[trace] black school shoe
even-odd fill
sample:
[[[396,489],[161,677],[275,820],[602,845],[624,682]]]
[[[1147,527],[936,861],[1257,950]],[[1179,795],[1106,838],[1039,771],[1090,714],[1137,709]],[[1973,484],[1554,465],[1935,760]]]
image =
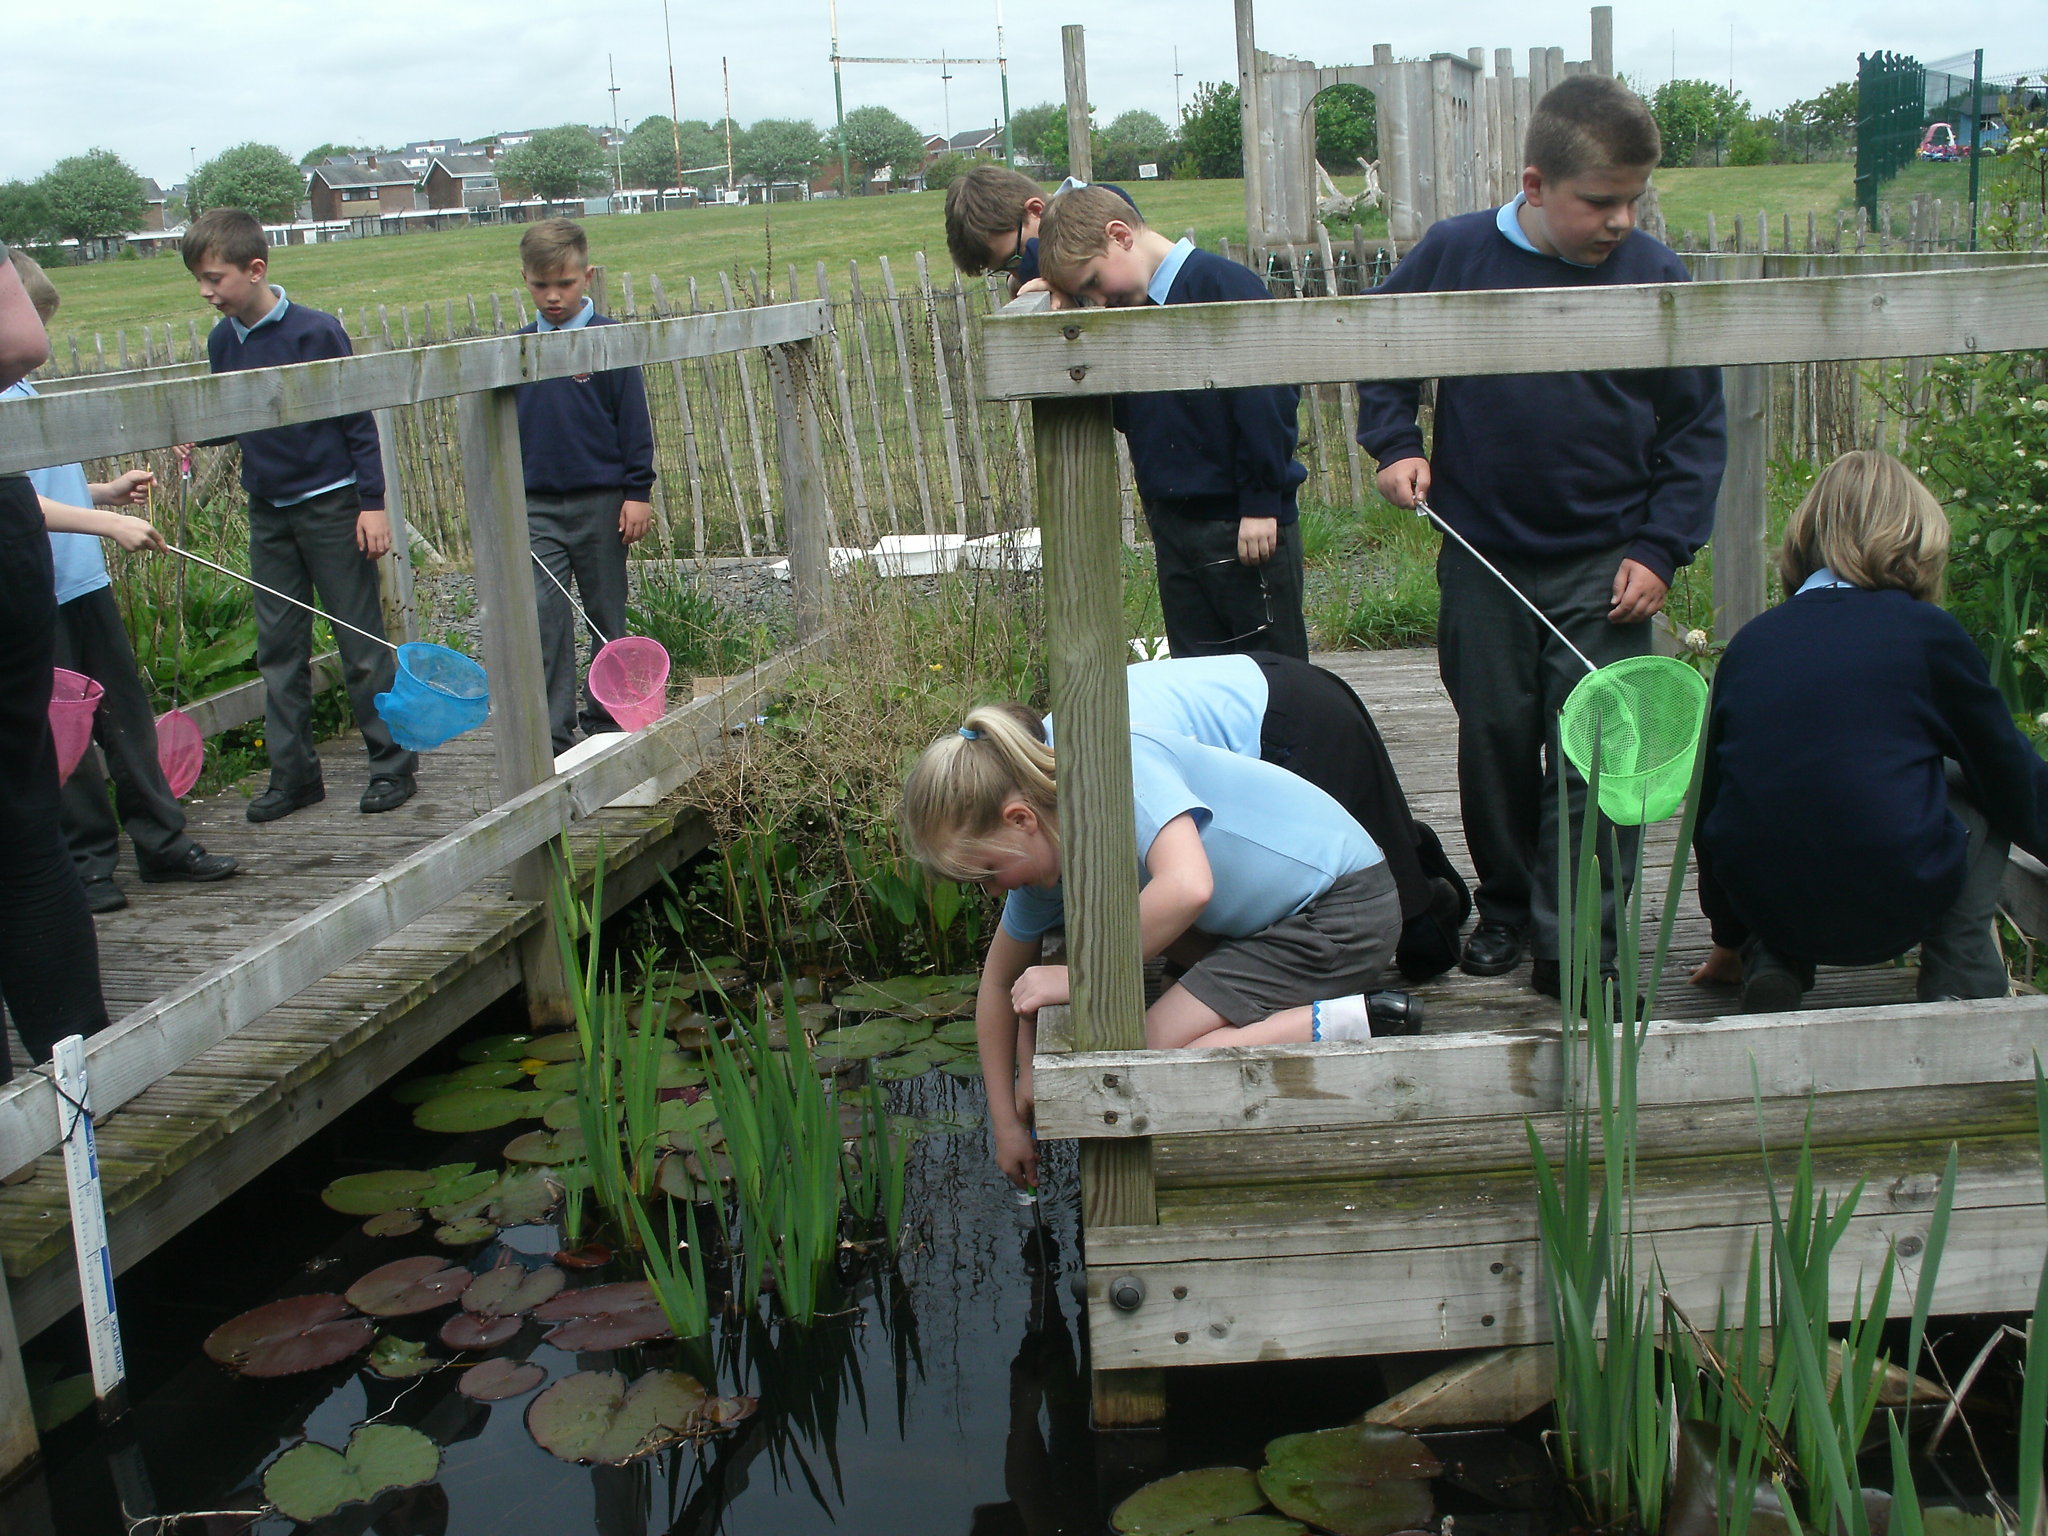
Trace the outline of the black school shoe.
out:
[[[128,898],[111,877],[104,877],[84,881],[85,898],[89,911],[96,915],[106,914],[124,909],[129,905]]]
[[[227,879],[238,871],[238,862],[231,856],[209,854],[195,842],[185,856],[168,864],[158,865],[143,864],[138,859],[138,876],[145,883],[163,883],[178,882],[209,883]]]
[[[1504,974],[1519,965],[1523,954],[1523,936],[1519,930],[1501,922],[1481,921],[1466,941],[1458,967],[1467,975],[1488,976]]]
[[[394,810],[412,797],[416,791],[416,780],[410,775],[400,776],[377,776],[372,778],[361,799],[359,808],[362,813],[373,814]]]
[[[247,819],[253,823],[263,823],[279,819],[295,811],[321,802],[325,797],[324,783],[318,779],[309,784],[295,787],[273,784],[251,801],[247,809]]]
[[[1739,1003],[1740,1011],[1746,1014],[1764,1014],[1790,1012],[1801,1009],[1805,992],[1812,984],[1811,973],[1788,963],[1763,946],[1752,941],[1743,951],[1743,976]]]
[[[1418,1035],[1421,1031],[1424,1010],[1422,999],[1406,992],[1387,990],[1368,994],[1367,999],[1368,1020],[1373,1038]]]

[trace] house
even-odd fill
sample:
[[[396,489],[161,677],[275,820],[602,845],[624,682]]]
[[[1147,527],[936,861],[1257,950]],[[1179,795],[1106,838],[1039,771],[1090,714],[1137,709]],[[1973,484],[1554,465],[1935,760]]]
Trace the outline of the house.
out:
[[[416,179],[413,172],[401,164],[380,163],[379,157],[372,155],[361,165],[337,164],[329,160],[313,170],[308,186],[314,221],[366,218],[410,211],[416,206]]]
[[[136,233],[159,233],[168,229],[165,214],[168,195],[153,178],[143,178],[145,209],[142,222]]]
[[[1003,133],[1000,123],[985,129],[975,129],[956,134],[944,142],[940,152],[953,152],[973,158],[1000,158],[1003,150]]]
[[[471,156],[483,154],[486,146],[468,142],[458,136],[428,141],[412,141],[398,149],[386,152],[383,157],[386,163],[397,163],[414,172],[416,178],[424,178],[434,157],[442,155]]]
[[[431,157],[424,175],[426,207],[435,210],[467,209],[472,210],[496,209],[502,201],[496,170],[496,147],[488,145],[478,154],[437,153]]]

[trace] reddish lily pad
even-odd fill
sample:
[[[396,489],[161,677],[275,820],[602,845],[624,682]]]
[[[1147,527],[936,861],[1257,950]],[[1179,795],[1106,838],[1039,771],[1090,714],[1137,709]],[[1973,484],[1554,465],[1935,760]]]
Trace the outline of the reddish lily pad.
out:
[[[658,1305],[652,1285],[644,1281],[623,1281],[563,1291],[534,1307],[533,1314],[537,1321],[556,1322],[573,1318],[597,1316],[607,1312],[634,1310]]]
[[[210,1334],[203,1346],[208,1357],[246,1376],[265,1378],[289,1375],[330,1366],[370,1346],[376,1333],[372,1323],[353,1314],[342,1297],[328,1293],[289,1297],[254,1309],[224,1323]]]
[[[547,1377],[546,1368],[531,1362],[500,1358],[483,1362],[466,1370],[457,1388],[462,1395],[480,1401],[499,1401],[522,1395],[540,1385]]]
[[[629,1385],[619,1372],[580,1372],[554,1383],[530,1404],[526,1417],[530,1433],[545,1450],[565,1461],[619,1465],[688,1437],[700,1429],[706,1394],[699,1382],[674,1371],[651,1371]]]
[[[480,1350],[493,1348],[508,1341],[519,1333],[523,1325],[523,1319],[516,1315],[481,1315],[462,1311],[453,1315],[445,1322],[439,1332],[440,1342],[453,1350]]]
[[[364,1275],[345,1293],[348,1303],[363,1312],[375,1316],[404,1316],[428,1311],[456,1300],[472,1281],[470,1271],[452,1266],[438,1255],[422,1255],[395,1260]]]
[[[465,1311],[485,1316],[515,1316],[527,1312],[557,1296],[563,1289],[567,1277],[562,1270],[550,1264],[529,1270],[516,1263],[504,1262],[475,1279],[462,1295],[461,1304]]]
[[[1338,1536],[1384,1536],[1425,1526],[1435,1510],[1428,1480],[1443,1471],[1440,1463],[1419,1438],[1372,1423],[1340,1428],[1281,1437],[1267,1445],[1268,1464],[1257,1476],[1268,1500],[1281,1512]]]
[[[559,1324],[546,1335],[547,1342],[559,1348],[575,1351],[609,1349],[672,1335],[651,1286],[644,1282],[621,1282],[563,1292],[537,1306],[532,1313],[537,1321]]]
[[[591,1242],[574,1248],[557,1251],[553,1257],[556,1263],[568,1269],[583,1271],[598,1269],[609,1263],[613,1256],[610,1248],[603,1243]]]

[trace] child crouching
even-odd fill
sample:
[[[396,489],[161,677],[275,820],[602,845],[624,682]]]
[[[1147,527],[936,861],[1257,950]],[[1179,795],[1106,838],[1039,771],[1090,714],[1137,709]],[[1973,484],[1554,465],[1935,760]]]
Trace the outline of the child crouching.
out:
[[[1381,849],[1328,794],[1285,770],[1142,724],[1130,729],[1140,887],[1139,920],[1144,957],[1168,956],[1187,970],[1146,1012],[1146,1039],[1151,1048],[1234,1046],[1370,1037],[1367,997],[1393,953],[1402,925],[1400,899]],[[900,817],[910,853],[935,874],[1006,894],[1004,909],[978,988],[976,1022],[998,1162],[1014,1182],[1030,1184],[1036,1172],[1025,1096],[1016,1091],[1020,1024],[1069,997],[1066,966],[1038,965],[1044,936],[1063,922],[1060,843],[1054,789],[1054,755],[1027,712],[1012,706],[982,706],[924,752],[906,782]]]

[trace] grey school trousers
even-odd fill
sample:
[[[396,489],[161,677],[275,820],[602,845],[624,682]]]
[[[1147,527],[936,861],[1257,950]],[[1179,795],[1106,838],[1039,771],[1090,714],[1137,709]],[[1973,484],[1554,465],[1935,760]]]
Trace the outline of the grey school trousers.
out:
[[[98,680],[104,695],[93,718],[93,739],[104,759],[104,773],[97,759],[89,753],[61,789],[63,831],[81,878],[88,882],[112,878],[119,859],[119,832],[124,825],[133,841],[137,868],[165,867],[187,857],[194,842],[185,832],[185,816],[159,765],[154,710],[140,680],[132,646],[110,588],[103,587],[64,602],[57,608],[56,664]]]
[[[352,484],[282,508],[252,494],[249,507],[251,573],[255,579],[375,636],[384,634],[377,565],[356,546],[356,524],[362,505]],[[273,787],[295,789],[320,781],[322,772],[313,734],[310,665],[313,618],[304,610],[260,591],[255,594],[258,668],[266,688],[265,740]],[[393,650],[337,625],[333,634],[343,665],[343,680],[368,753],[370,777],[409,777],[416,772],[417,755],[397,745],[374,706],[374,694],[390,690],[396,669]]]
[[[1559,957],[1557,849],[1558,771],[1566,773],[1575,868],[1586,786],[1556,748],[1556,715],[1586,669],[1493,575],[1448,538],[1436,565],[1442,603],[1438,639],[1440,674],[1458,714],[1458,774],[1462,819],[1478,882],[1474,895],[1479,919],[1526,931],[1533,956]],[[1613,579],[1627,546],[1595,554],[1549,560],[1491,559],[1597,666],[1649,652],[1649,623],[1617,625],[1607,621]],[[1615,872],[1609,868],[1609,822],[1601,818],[1599,835],[1604,964],[1613,958]],[[1622,827],[1619,850],[1623,877],[1634,865],[1638,829]]]
[[[585,690],[580,716],[578,708],[579,663],[575,615],[561,588],[573,590],[593,629],[592,650],[626,633],[627,551],[617,527],[625,493],[616,487],[557,494],[528,492],[526,499],[530,546],[553,577],[536,568],[533,573],[554,752],[559,755],[572,745],[579,722],[586,736],[620,729],[615,721]]]
[[[1163,622],[1171,656],[1178,658],[1271,650],[1306,661],[1309,653],[1303,610],[1303,558],[1298,521],[1279,525],[1274,553],[1262,564],[1248,567],[1237,559],[1239,519],[1201,518],[1179,514],[1170,502],[1145,504],[1145,518],[1153,540]]]

